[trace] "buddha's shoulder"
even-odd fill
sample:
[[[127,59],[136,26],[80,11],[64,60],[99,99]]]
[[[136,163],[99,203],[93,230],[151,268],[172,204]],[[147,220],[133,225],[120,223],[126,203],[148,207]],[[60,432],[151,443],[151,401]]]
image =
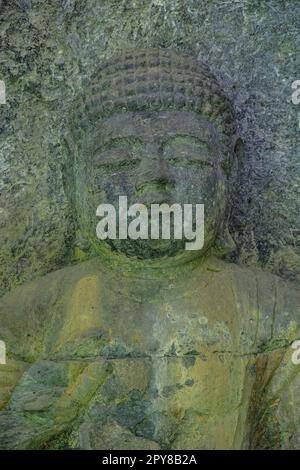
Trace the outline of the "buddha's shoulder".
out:
[[[288,325],[291,321],[295,321],[300,324],[300,286],[294,282],[289,281],[269,272],[239,264],[225,262],[222,260],[212,258],[206,262],[206,269],[210,274],[210,284],[212,292],[218,292],[219,297],[222,293],[231,291],[236,303],[244,306],[245,311],[255,310],[260,312],[262,322],[266,318],[273,322],[276,316],[280,325]]]
[[[31,338],[35,338],[35,345],[38,338],[43,336],[48,324],[53,320],[53,314],[72,294],[76,296],[76,291],[86,292],[88,286],[92,287],[101,283],[102,276],[101,269],[97,268],[98,260],[92,260],[66,267],[47,274],[39,278],[16,287],[0,298],[0,339],[7,341],[11,344],[18,344],[17,338],[21,338],[28,337],[29,343]]]
[[[228,262],[217,258],[209,258],[205,264],[205,271],[212,273],[212,280],[214,277],[218,283],[220,279],[227,280],[234,284],[240,284],[240,288],[244,285],[245,290],[256,288],[262,290],[268,291],[271,287],[272,290],[276,286],[281,290],[289,290],[299,294],[300,287],[297,283],[282,278],[277,275],[258,268],[246,266],[246,265]]]
[[[38,278],[25,283],[14,288],[2,296],[0,300],[1,305],[17,304],[25,306],[27,302],[31,302],[35,299],[36,303],[50,302],[51,298],[54,302],[69,289],[73,289],[76,284],[81,281],[86,283],[90,279],[98,279],[100,283],[103,276],[101,268],[98,260],[94,259],[80,263],[68,266],[46,274]]]
[[[205,276],[208,280],[208,288],[213,292],[218,292],[218,296],[225,292],[233,292],[237,302],[250,302],[263,310],[271,310],[275,308],[283,310],[290,309],[298,312],[300,317],[300,286],[294,282],[283,279],[275,274],[251,267],[227,262],[216,258],[212,258],[207,260],[199,275],[200,280],[204,268],[205,272]]]

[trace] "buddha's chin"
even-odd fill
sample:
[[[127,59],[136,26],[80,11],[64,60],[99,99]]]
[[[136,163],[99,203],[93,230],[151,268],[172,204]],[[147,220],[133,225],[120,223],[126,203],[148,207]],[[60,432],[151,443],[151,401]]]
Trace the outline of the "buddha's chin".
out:
[[[173,258],[184,254],[185,250],[185,240],[132,240],[128,239],[126,240],[107,240],[106,242],[113,252],[124,255],[128,258],[133,258],[143,260],[156,260],[166,258]]]

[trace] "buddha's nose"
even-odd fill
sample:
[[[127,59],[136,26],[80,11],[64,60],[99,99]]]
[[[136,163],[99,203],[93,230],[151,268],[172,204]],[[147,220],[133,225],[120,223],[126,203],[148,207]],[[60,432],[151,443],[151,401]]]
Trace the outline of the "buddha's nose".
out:
[[[175,187],[175,179],[173,175],[172,170],[165,159],[164,160],[162,151],[160,147],[152,145],[153,146],[148,146],[147,150],[142,156],[142,162],[139,168],[139,172],[136,183],[136,191],[139,196],[149,195],[154,200],[148,202],[158,202],[165,199],[167,193],[168,193]]]

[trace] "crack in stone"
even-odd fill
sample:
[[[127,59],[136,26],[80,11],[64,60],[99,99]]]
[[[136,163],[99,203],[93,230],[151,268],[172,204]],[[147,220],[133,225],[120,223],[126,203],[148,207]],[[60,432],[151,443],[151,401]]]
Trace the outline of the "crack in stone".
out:
[[[195,352],[187,354],[180,355],[172,354],[158,355],[152,354],[137,354],[135,355],[131,354],[120,356],[115,356],[113,355],[109,356],[101,355],[86,357],[65,357],[59,358],[55,357],[44,359],[44,360],[56,362],[80,361],[85,361],[89,362],[95,360],[105,360],[112,361],[110,360],[143,359],[168,359],[166,358],[175,359],[182,359],[192,357],[203,357],[203,353],[199,352],[200,353]],[[222,350],[206,351],[205,354],[230,354],[236,357],[242,357],[257,356],[263,354],[267,354],[276,351],[286,349],[291,346],[293,342],[298,339],[296,338],[282,346],[268,349],[255,351],[243,352],[228,350]]]

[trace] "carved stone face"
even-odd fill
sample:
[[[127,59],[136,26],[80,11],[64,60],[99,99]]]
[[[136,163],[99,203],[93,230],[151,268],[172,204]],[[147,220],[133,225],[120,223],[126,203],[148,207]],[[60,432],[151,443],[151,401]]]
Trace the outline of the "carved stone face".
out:
[[[147,259],[176,255],[184,251],[184,240],[109,240],[102,242],[96,239],[95,229],[97,221],[95,213],[99,203],[111,203],[118,209],[119,195],[127,195],[129,204],[141,203],[147,206],[153,203],[204,204],[205,208],[205,244],[203,250],[212,244],[223,222],[227,203],[226,190],[228,159],[228,153],[223,146],[220,134],[210,122],[193,112],[167,110],[167,111],[130,112],[114,115],[100,122],[87,146],[87,154],[83,157],[84,165],[78,173],[79,186],[82,199],[80,209],[84,223],[84,230],[96,244],[107,243],[114,249],[127,255]]]

